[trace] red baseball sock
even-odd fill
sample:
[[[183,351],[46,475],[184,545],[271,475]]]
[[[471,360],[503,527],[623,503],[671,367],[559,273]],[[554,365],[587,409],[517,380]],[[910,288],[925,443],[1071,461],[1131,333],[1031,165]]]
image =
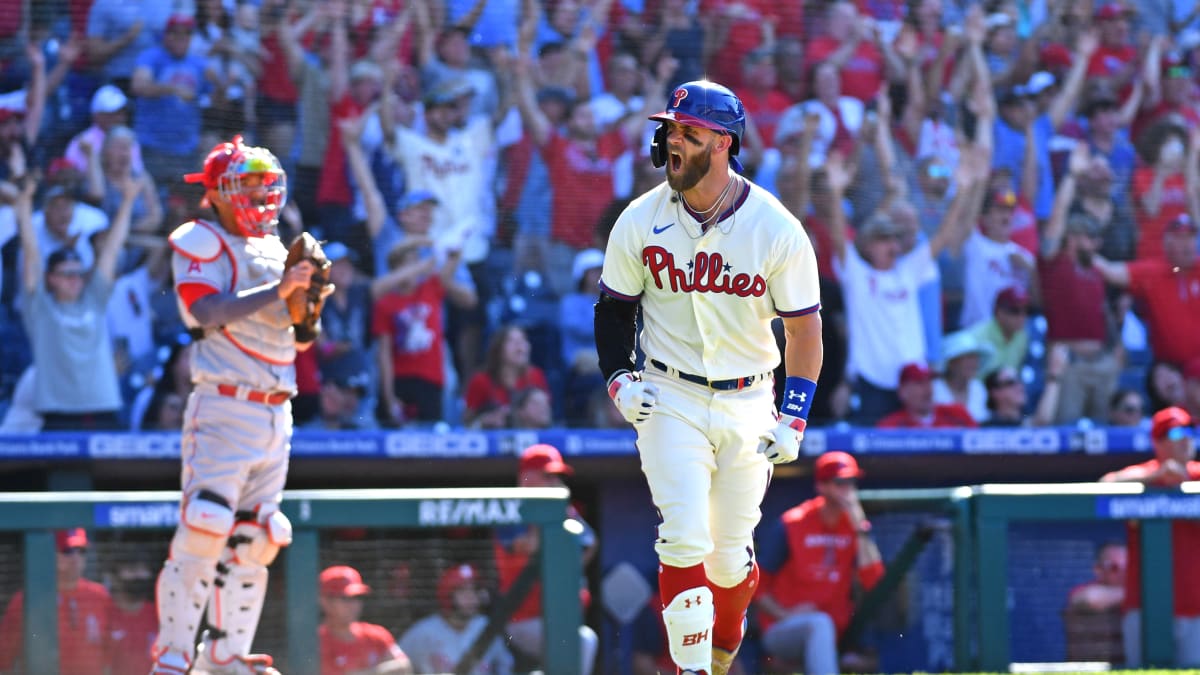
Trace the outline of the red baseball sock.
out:
[[[707,585],[707,577],[702,563],[689,567],[683,568],[659,564],[659,575],[660,597],[663,607],[667,606],[679,593],[690,589]]]
[[[743,637],[744,622],[748,607],[758,586],[759,576],[759,567],[755,561],[750,572],[744,580],[734,587],[724,588],[708,582],[709,587],[713,593],[715,609],[715,619],[713,635],[713,646],[732,652],[739,647]]]

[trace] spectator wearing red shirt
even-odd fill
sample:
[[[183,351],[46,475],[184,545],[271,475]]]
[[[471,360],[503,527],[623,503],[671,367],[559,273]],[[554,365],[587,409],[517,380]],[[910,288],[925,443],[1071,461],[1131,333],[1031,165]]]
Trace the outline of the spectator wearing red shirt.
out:
[[[1168,120],[1148,129],[1143,140],[1148,149],[1148,165],[1137,168],[1134,173],[1131,193],[1135,200],[1135,218],[1139,235],[1136,258],[1142,260],[1161,258],[1163,254],[1163,230],[1178,216],[1189,212],[1189,191],[1195,189],[1195,171],[1189,171],[1186,163],[1188,156],[1194,161],[1200,161],[1200,149],[1187,147],[1187,131]]]
[[[571,291],[571,263],[582,249],[604,246],[595,233],[600,219],[614,198],[613,166],[619,156],[640,143],[648,115],[666,106],[663,98],[668,79],[675,70],[675,59],[666,58],[660,61],[652,82],[647,84],[641,112],[629,115],[613,130],[601,133],[588,102],[570,102],[565,130],[559,132],[538,105],[529,58],[520,57],[515,72],[517,105],[525,130],[540,150],[550,176],[550,186],[552,190],[549,255],[544,258],[545,271],[555,292],[561,295]]]
[[[457,275],[460,260],[457,254],[439,257],[430,247],[428,236],[410,235],[393,246],[388,256],[389,273],[373,283],[373,291],[378,295],[372,310],[372,334],[377,339],[381,412],[386,423],[397,425],[409,420],[431,423],[443,420],[442,392],[445,382],[445,300],[460,306],[473,306],[476,301],[475,291]],[[401,211],[432,208],[433,200],[428,192],[409,194]]]
[[[932,382],[935,374],[926,366],[918,363],[911,363],[904,366],[900,374],[898,394],[902,408],[880,420],[876,426],[882,428],[973,428],[979,426],[967,410],[959,404],[934,404]]]
[[[1200,125],[1200,112],[1196,108],[1196,85],[1193,79],[1193,71],[1184,58],[1178,54],[1171,53],[1162,57],[1160,69],[1150,69],[1150,78],[1147,83],[1148,92],[1132,128],[1132,138],[1138,139],[1143,131],[1164,119],[1173,118],[1177,121],[1182,120],[1190,128]],[[1146,58],[1156,58],[1157,48],[1153,45]]]
[[[1087,68],[1088,78],[1105,78],[1110,80],[1114,90],[1122,90],[1131,80],[1135,72],[1138,61],[1138,50],[1130,41],[1130,32],[1129,17],[1132,12],[1117,1],[1105,4],[1098,4],[1093,16],[1094,24],[1099,31],[1100,44],[1089,60]]]
[[[530,361],[531,346],[524,330],[520,326],[510,325],[501,328],[491,338],[486,353],[484,367],[469,380],[465,394],[464,424],[481,428],[504,428],[509,418],[511,398],[518,391],[532,387],[550,391],[544,372]]]
[[[1183,365],[1200,355],[1200,284],[1200,266],[1197,262],[1197,234],[1200,229],[1191,217],[1183,214],[1171,221],[1162,237],[1165,257],[1126,263],[1108,261],[1098,256],[1093,256],[1093,264],[1108,283],[1128,289],[1142,308],[1141,313],[1148,326],[1151,347],[1156,359]]]
[[[815,462],[814,477],[817,496],[783,513],[758,541],[759,563],[763,576],[757,601],[762,631],[763,647],[771,659],[792,670],[800,668],[811,675],[838,673],[837,642],[853,616],[853,590],[869,591],[884,575],[884,565],[857,493],[857,481],[863,474],[854,458],[845,452],[835,451],[822,454]]]
[[[1066,213],[1073,198],[1075,179],[1087,164],[1084,154],[1078,150],[1072,154],[1072,170],[1062,179],[1046,229],[1038,262],[1038,270],[1047,324],[1047,341],[1067,346],[1070,355],[1069,364],[1063,373],[1059,403],[1055,419],[1058,424],[1069,424],[1083,416],[1098,422],[1107,422],[1108,403],[1116,387],[1121,365],[1116,349],[1119,341],[1110,334],[1104,278],[1090,263],[1098,253],[1103,240],[1099,222],[1087,212]]]
[[[112,582],[112,611],[109,621],[110,635],[108,644],[110,672],[114,675],[125,673],[137,674],[150,672],[153,665],[151,654],[158,632],[159,625],[155,596],[156,575],[149,562],[139,557],[122,559],[115,567]]]
[[[538,554],[540,544],[537,528],[518,526],[498,529],[493,540],[496,567],[501,593],[508,593],[532,557]],[[541,600],[542,590],[540,583],[534,583],[521,603],[514,611],[507,626],[510,646],[532,659],[540,661],[544,646],[544,631]],[[518,487],[567,487],[563,479],[573,475],[573,469],[564,462],[558,448],[545,444],[537,444],[525,448],[520,457],[517,478]],[[577,537],[582,550],[582,563],[585,568],[595,554],[597,542],[595,533],[574,507],[570,505],[567,517],[577,525]],[[591,675],[598,646],[598,636],[588,625],[580,625],[581,675]],[[581,599],[585,606],[590,597],[584,584],[580,589]]]
[[[1177,488],[1182,482],[1200,480],[1200,462],[1196,461],[1193,420],[1183,408],[1170,407],[1158,411],[1152,419],[1150,436],[1155,455],[1154,459],[1106,474],[1100,478],[1100,482],[1132,482],[1155,488]],[[1180,519],[1171,524],[1174,607],[1175,667],[1200,667],[1200,584],[1194,583],[1194,563],[1200,556],[1200,521]],[[1129,556],[1125,588],[1123,629],[1125,645],[1126,667],[1141,668],[1141,563],[1140,530],[1134,520],[1127,526],[1127,541]]]
[[[108,672],[107,650],[112,601],[105,586],[82,577],[87,562],[88,538],[82,527],[56,532],[59,662],[60,671],[74,675],[104,675]],[[26,672],[23,663],[23,624],[24,608],[23,591],[18,590],[9,603],[0,622],[0,672],[13,673]]]
[[[393,635],[383,626],[359,621],[364,605],[364,598],[370,591],[357,570],[348,566],[332,566],[322,571],[319,578],[319,602],[323,617],[318,633],[322,675],[356,675],[367,672],[377,674],[411,674],[413,670],[408,658],[397,645]]]
[[[782,115],[792,104],[791,100],[777,89],[778,80],[776,63],[773,50],[764,48],[748,53],[743,60],[743,87],[736,92],[744,105],[748,116],[752,118],[765,147],[775,147],[775,131]]]
[[[854,4],[843,0],[829,5],[827,11],[827,30],[809,41],[804,60],[813,67],[821,63],[829,63],[836,67],[840,75],[841,92],[864,103],[873,100],[878,94],[885,77],[885,63],[878,32],[860,16]]]
[[[743,86],[741,67],[743,57],[766,42],[767,36],[782,35],[798,35],[803,9],[788,9],[784,6],[803,6],[800,2],[778,2],[774,0],[701,0],[698,10],[699,15],[709,20],[709,30],[713,32],[715,44],[706,64],[706,78],[724,85],[735,91]],[[792,16],[781,16],[780,11],[790,11]],[[787,21],[787,25],[780,25],[781,18]]]

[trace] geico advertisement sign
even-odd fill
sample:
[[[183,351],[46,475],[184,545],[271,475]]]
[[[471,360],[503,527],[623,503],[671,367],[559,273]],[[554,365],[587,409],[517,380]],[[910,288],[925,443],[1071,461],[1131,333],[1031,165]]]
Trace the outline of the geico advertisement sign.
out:
[[[964,432],[962,437],[963,453],[1010,453],[1049,454],[1058,452],[1062,446],[1061,434],[1055,429],[1015,429],[1013,430],[972,430]]]
[[[521,520],[520,511],[521,499],[439,499],[437,500],[422,500],[419,505],[419,525],[424,526],[492,525],[505,524],[519,524]]]
[[[140,433],[138,434],[96,434],[89,437],[87,443],[88,457],[99,459],[164,459],[180,457],[180,433]]]
[[[481,433],[468,432],[460,433],[444,433],[399,432],[387,434],[384,440],[384,453],[390,457],[487,457],[489,444],[487,436]]]

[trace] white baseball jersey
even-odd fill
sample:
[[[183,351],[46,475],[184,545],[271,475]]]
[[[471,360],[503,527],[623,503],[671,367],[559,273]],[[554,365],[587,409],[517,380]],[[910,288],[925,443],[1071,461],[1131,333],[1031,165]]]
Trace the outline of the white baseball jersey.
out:
[[[292,322],[285,303],[280,301],[214,330],[209,330],[193,351],[192,378],[197,383],[244,385],[259,391],[294,391],[296,386],[294,362],[296,352]],[[172,260],[176,290],[183,284],[203,284],[221,293],[236,293],[246,291],[281,278],[288,251],[277,236],[246,238],[229,234],[218,224],[198,220],[181,225],[167,239],[175,251]],[[188,311],[182,299],[178,299],[180,314],[188,328],[198,327],[199,323]]]
[[[819,285],[814,250],[801,224],[773,195],[740,177],[745,186],[731,207],[704,232],[697,217],[665,182],[631,203],[620,216],[609,238],[601,279],[602,290],[616,299],[642,302],[644,326],[639,340],[647,358],[713,380],[742,377],[771,371],[780,363],[780,353],[769,323],[776,316],[800,316],[819,311]]]
[[[402,637],[399,642],[400,649],[409,657],[416,673],[453,673],[455,667],[487,625],[487,619],[480,615],[471,618],[463,630],[459,631],[452,626],[439,614],[433,614],[417,622]],[[513,671],[513,658],[498,636],[492,642],[480,660],[470,672],[473,675],[507,675]]]
[[[395,142],[392,146],[392,155],[404,168],[407,191],[428,190],[438,198],[431,235],[440,244],[449,247],[461,245],[466,234],[463,258],[466,262],[475,262],[485,257],[492,228],[483,209],[483,199],[495,199],[490,180],[495,164],[495,144],[491,120],[485,116],[475,116],[469,121],[464,129],[451,129],[444,143],[435,142],[427,136],[403,127],[397,128]]]
[[[987,237],[974,228],[963,246],[965,274],[964,302],[959,325],[964,327],[992,317],[995,296],[1007,287],[1016,286],[1028,291],[1031,281],[1030,271],[1036,263],[1031,253],[1013,241],[997,242]],[[1013,263],[1014,256],[1023,259],[1027,265],[1023,268]]]

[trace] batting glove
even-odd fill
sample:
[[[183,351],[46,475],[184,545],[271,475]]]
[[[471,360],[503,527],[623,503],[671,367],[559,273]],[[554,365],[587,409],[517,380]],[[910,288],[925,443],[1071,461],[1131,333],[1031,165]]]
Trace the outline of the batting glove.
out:
[[[806,378],[792,376],[786,379],[783,401],[776,426],[762,437],[758,451],[774,464],[782,464],[792,462],[798,458],[800,445],[803,439],[807,416],[810,409],[816,386],[815,382]]]
[[[625,371],[617,374],[609,381],[608,392],[610,397],[624,418],[629,422],[636,425],[648,419],[658,403],[658,390],[655,385],[643,382],[638,374]]]

